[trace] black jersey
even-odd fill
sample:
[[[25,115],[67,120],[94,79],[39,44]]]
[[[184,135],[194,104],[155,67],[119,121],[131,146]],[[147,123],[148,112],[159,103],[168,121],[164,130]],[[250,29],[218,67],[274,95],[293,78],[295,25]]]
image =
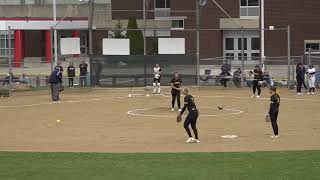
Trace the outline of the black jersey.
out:
[[[61,65],[59,66],[55,66],[55,70],[56,69],[62,72],[64,71],[63,67]]]
[[[270,105],[269,114],[277,113],[279,111],[280,103],[280,97],[279,95],[275,93],[275,94],[272,95],[270,99]]]
[[[176,78],[172,78],[171,83],[172,83],[174,87],[179,88],[181,88],[182,82],[181,78],[175,79]],[[173,89],[171,90],[175,90],[177,89]]]
[[[263,72],[260,70],[254,70],[254,79],[257,80],[263,80]]]
[[[193,96],[189,95],[186,95],[184,98],[184,106],[181,112],[181,114],[183,114],[186,108],[187,109],[188,109],[189,112],[193,112],[193,111],[197,110]]]

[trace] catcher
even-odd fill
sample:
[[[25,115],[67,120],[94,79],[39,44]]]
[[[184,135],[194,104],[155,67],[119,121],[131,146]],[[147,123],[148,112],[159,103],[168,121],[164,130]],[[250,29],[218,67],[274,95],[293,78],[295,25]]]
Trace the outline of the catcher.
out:
[[[271,98],[270,99],[270,108],[268,113],[265,119],[268,122],[272,121],[271,122],[274,134],[271,138],[279,138],[279,135],[277,121],[280,104],[280,97],[277,93],[276,91],[277,91],[276,87],[270,87],[270,94],[272,94]]]
[[[188,108],[189,113],[186,118],[184,123],[184,127],[189,137],[186,142],[187,143],[199,143],[198,132],[196,127],[197,119],[199,115],[199,113],[196,107],[194,99],[187,88],[184,88],[183,92],[185,96],[184,99],[184,106],[182,110],[178,115],[177,118],[177,122],[181,122],[182,116],[182,115],[187,108]],[[192,137],[189,127],[190,123],[195,136],[195,138]]]

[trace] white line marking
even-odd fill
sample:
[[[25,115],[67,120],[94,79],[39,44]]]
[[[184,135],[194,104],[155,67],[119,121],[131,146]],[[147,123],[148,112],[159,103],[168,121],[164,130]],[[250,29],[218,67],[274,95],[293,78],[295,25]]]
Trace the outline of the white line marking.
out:
[[[149,115],[137,113],[137,112],[142,111],[144,111],[156,109],[157,108],[145,108],[143,109],[139,109],[128,111],[127,114],[135,116],[150,117],[168,117],[172,118],[173,117],[177,117],[173,115],[155,115],[151,114]],[[245,112],[240,110],[234,109],[224,109],[224,111],[232,111],[235,113],[221,114],[217,115],[217,114],[210,115],[210,114],[208,115],[206,114],[202,115],[202,114],[199,116],[206,117],[211,117],[224,116],[237,115]],[[214,108],[203,107],[201,108],[198,109],[212,109]],[[169,108],[168,111],[169,113]]]
[[[228,96],[197,96],[195,97],[210,98],[226,98],[241,99],[253,99],[253,98],[248,97],[244,97]],[[303,101],[320,102],[320,100],[310,99],[302,99],[286,98],[281,98],[281,100],[296,101]],[[269,100],[269,98],[255,98],[255,99],[260,100]]]
[[[114,98],[109,98],[93,99],[82,100],[70,101],[63,101],[53,102],[41,103],[25,105],[9,106],[0,106],[0,108],[13,108],[26,107],[30,107],[46,105],[53,105],[60,104],[71,103],[88,102],[97,101],[110,100],[121,99],[125,99],[128,97],[112,97]]]

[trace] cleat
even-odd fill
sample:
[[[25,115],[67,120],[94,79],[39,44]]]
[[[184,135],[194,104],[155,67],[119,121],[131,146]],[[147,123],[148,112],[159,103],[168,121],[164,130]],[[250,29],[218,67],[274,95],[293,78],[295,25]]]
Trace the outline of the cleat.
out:
[[[196,140],[192,137],[191,137],[187,139],[186,142],[187,143],[194,143],[195,141]]]
[[[276,139],[280,137],[279,135],[272,135],[271,137],[272,139]]]
[[[174,108],[173,109],[172,107],[171,112],[174,112]]]

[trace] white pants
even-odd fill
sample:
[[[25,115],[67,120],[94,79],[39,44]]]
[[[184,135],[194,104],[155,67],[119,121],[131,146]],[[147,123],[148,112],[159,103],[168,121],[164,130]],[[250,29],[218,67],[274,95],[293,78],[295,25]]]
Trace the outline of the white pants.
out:
[[[315,84],[316,78],[313,74],[312,76],[310,76],[308,80],[309,86],[309,88],[315,88]]]
[[[153,85],[154,88],[153,93],[155,94],[156,93],[160,94],[161,90],[160,83],[158,82],[154,82]]]

